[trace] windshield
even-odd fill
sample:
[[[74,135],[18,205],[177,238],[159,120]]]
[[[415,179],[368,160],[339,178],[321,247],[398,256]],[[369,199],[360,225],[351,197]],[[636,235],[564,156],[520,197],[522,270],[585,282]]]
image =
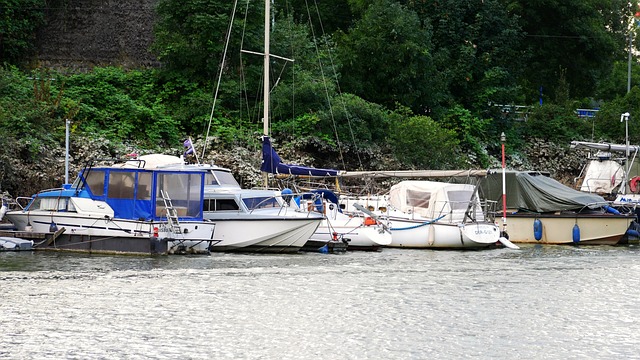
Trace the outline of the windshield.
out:
[[[259,209],[266,208],[276,208],[281,207],[276,198],[270,197],[255,197],[253,198],[244,198],[243,201],[249,210]]]
[[[216,185],[225,186],[240,187],[239,183],[238,183],[230,172],[217,170],[213,170],[209,173],[207,173],[205,181],[206,181],[205,185]]]

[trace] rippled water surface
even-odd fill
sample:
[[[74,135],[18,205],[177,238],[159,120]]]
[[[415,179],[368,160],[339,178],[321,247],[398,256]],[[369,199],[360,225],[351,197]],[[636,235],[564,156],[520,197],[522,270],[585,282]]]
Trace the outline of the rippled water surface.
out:
[[[340,255],[315,254],[277,255],[214,254],[210,256],[128,257],[48,253],[0,253],[0,358],[21,359],[359,359],[489,358],[493,359],[640,358],[640,326],[638,303],[640,299],[640,247],[524,247],[519,251],[503,249],[480,251],[433,251],[386,249],[380,252],[351,252]]]

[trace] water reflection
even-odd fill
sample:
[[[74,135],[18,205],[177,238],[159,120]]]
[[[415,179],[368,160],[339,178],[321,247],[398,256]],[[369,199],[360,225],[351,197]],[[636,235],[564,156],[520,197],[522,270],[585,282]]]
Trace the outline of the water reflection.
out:
[[[640,326],[635,320],[635,300],[638,296],[640,272],[638,247],[571,247],[531,245],[516,251],[501,249],[485,251],[433,251],[386,249],[380,252],[351,252],[341,255],[308,254],[273,255],[214,254],[210,256],[156,257],[99,256],[61,253],[0,253],[0,285],[4,305],[0,311],[0,342],[14,346],[0,348],[0,358],[213,358],[342,359],[383,358],[387,359],[480,357],[485,358],[586,358],[636,357]]]

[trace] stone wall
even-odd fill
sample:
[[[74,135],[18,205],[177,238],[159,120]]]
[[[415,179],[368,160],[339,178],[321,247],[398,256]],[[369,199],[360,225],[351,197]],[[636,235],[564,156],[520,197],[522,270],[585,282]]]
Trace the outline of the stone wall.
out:
[[[38,33],[36,65],[54,68],[79,69],[86,69],[96,66],[114,65],[128,68],[139,67],[157,66],[158,62],[149,49],[153,41],[153,26],[155,18],[155,7],[157,0],[54,0],[49,2],[46,12],[47,25]]]

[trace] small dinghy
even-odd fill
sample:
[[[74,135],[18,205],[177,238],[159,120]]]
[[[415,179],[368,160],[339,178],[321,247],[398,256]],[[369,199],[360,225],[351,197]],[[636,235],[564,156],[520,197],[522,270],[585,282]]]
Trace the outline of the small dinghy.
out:
[[[19,238],[9,237],[0,237],[0,251],[28,251],[33,250],[33,241]]]

